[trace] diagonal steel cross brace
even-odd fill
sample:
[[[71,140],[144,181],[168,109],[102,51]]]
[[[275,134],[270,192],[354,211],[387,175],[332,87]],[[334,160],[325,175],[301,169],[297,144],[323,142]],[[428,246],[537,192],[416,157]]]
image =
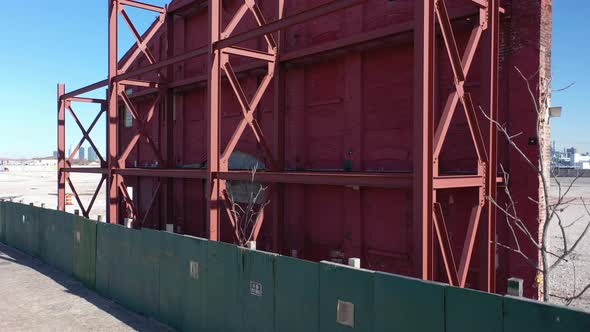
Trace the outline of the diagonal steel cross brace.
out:
[[[436,12],[447,52],[451,65],[454,77],[455,91],[450,94],[448,98],[439,124],[436,131],[434,141],[434,159],[438,160],[441,150],[458,103],[460,100],[464,109],[472,139],[478,158],[481,162],[487,162],[487,154],[471,95],[464,90],[464,84],[480,42],[482,34],[484,28],[481,24],[474,27],[462,59],[460,58],[458,48],[452,28],[446,5],[444,0],[437,0],[436,5]]]
[[[136,40],[137,47],[121,67],[119,71],[122,72],[126,72],[129,68],[138,58],[139,54],[143,53],[151,64],[156,63],[156,60],[151,51],[149,50],[148,45],[159,30],[164,25],[166,18],[165,12],[160,14],[157,22],[145,33],[145,37],[142,37],[138,31],[122,5],[119,8],[119,12],[130,29]]]
[[[67,108],[71,114],[80,130],[82,131],[83,137],[76,146],[68,158],[67,162],[70,166],[73,158],[79,150],[84,142],[84,141],[88,141],[91,146],[101,161],[102,164],[104,164],[105,160],[93,141],[90,137],[90,134],[98,122],[102,114],[107,110],[101,109],[87,130],[85,128],[82,124],[80,120],[73,109],[72,109],[71,105],[68,105]]]
[[[162,164],[162,159],[160,151],[155,145],[153,140],[147,131],[147,127],[151,122],[156,108],[162,97],[162,93],[159,94],[151,106],[145,119],[141,120],[137,110],[128,96],[124,91],[120,91],[120,95],[125,105],[128,109],[132,116],[137,122],[136,126],[137,132],[132,139],[122,154],[119,159],[119,167],[123,168],[126,160],[133,149],[137,144],[141,136],[145,137],[154,153],[159,163]]]
[[[87,218],[91,217],[89,215],[93,207],[95,201],[103,184],[103,183],[106,179],[106,178],[103,174],[99,183],[96,189],[95,190],[90,202],[88,206],[88,208],[85,208],[74,185],[69,177],[67,179],[68,184],[78,204],[82,211],[83,215],[86,219]]]

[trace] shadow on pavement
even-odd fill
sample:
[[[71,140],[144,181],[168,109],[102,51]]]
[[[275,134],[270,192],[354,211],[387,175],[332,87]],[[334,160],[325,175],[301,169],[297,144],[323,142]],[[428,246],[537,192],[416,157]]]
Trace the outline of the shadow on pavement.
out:
[[[17,264],[34,270],[42,274],[51,279],[66,289],[66,292],[84,299],[102,311],[107,313],[126,325],[135,330],[144,331],[174,331],[174,330],[152,318],[140,315],[127,309],[113,301],[103,297],[94,291],[87,288],[79,281],[52,267],[40,260],[0,243],[0,266],[10,264]]]

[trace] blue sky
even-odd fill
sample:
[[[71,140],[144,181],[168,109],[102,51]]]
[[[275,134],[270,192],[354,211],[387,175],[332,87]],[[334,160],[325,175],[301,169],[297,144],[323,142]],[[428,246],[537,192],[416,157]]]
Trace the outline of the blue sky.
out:
[[[106,78],[107,68],[107,0],[57,0],[53,1],[37,0],[33,1],[6,1],[0,14],[0,65],[2,77],[0,81],[0,115],[0,157],[25,157],[50,155],[56,148],[56,86],[58,82],[64,82],[68,91]],[[587,97],[590,92],[590,69],[586,62],[590,57],[590,38],[586,35],[590,28],[590,21],[586,17],[590,10],[590,1],[554,0],[553,88],[565,86],[571,82],[577,83],[568,90],[554,94],[553,104],[565,107],[562,117],[553,121],[553,135],[558,147],[575,146],[584,151],[590,151],[590,135],[587,135],[590,123],[590,117]],[[148,27],[155,15],[148,12],[130,9],[129,12],[142,32]],[[87,107],[75,105],[83,122],[90,123],[97,110],[97,106]],[[126,27],[121,25],[120,49],[123,53],[134,42]],[[72,120],[68,120],[68,145],[75,145],[81,137]],[[104,125],[96,126],[94,136],[99,147],[104,147]],[[163,5],[167,0],[149,0],[150,3]],[[104,97],[104,91],[97,91],[94,96]]]
[[[583,152],[590,152],[590,103],[588,99],[590,92],[590,68],[588,64],[590,57],[590,38],[587,34],[590,30],[590,21],[587,16],[590,11],[590,1],[554,0],[554,12],[553,57],[553,88],[557,89],[567,86],[574,81],[575,85],[565,91],[553,93],[553,105],[564,107],[562,117],[554,120],[552,124],[552,134],[558,148],[569,146],[574,146]]]
[[[66,83],[66,89],[70,91],[106,78],[107,74],[107,19],[108,15],[107,0],[34,0],[30,1],[5,1],[0,16],[0,66],[1,70],[0,95],[2,102],[0,106],[0,158],[50,156],[57,146],[57,107],[56,94],[58,82]],[[148,28],[156,15],[150,12],[129,8],[128,12],[141,32]],[[98,106],[85,107],[77,103],[74,107],[85,125],[91,123],[98,110]],[[120,54],[129,48],[134,40],[127,27],[120,21]],[[82,136],[72,120],[67,118],[67,144],[75,146]],[[104,150],[104,121],[93,130],[96,144]],[[149,0],[149,3],[163,5],[169,1],[163,0]],[[104,90],[95,92],[94,96],[103,98],[106,94]]]

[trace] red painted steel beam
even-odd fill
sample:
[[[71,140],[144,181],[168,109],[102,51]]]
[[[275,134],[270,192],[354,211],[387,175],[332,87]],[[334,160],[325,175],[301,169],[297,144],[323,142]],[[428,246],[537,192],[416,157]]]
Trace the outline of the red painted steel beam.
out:
[[[147,209],[144,215],[141,219],[141,226],[145,225],[145,223],[156,201],[156,200],[160,194],[161,186],[162,182],[158,180],[158,183],[156,189],[155,189]]]
[[[130,168],[116,170],[115,172],[123,176],[153,177],[169,178],[190,179],[207,179],[207,171],[204,169],[152,169]]]
[[[439,245],[449,284],[453,286],[459,286],[459,278],[458,271],[451,244],[448,231],[440,203],[434,203],[434,225]]]
[[[106,104],[107,102],[107,100],[103,99],[89,98],[79,97],[70,97],[72,98],[68,98],[67,101],[72,102],[92,103],[102,104]]]
[[[65,167],[67,168],[63,168],[63,172],[70,173],[75,173],[94,174],[108,174],[109,170],[106,168],[101,168],[81,167]]]
[[[79,95],[99,89],[108,86],[109,82],[108,79],[106,79],[78,89],[65,94],[61,96],[61,100],[63,100],[75,97]]]
[[[66,102],[62,99],[65,92],[65,84],[58,84],[57,91],[57,97],[58,117],[57,121],[58,135],[57,145],[58,149],[58,169],[57,173],[58,182],[57,186],[58,200],[57,210],[65,211],[65,185],[68,174],[63,170],[66,166],[65,145],[65,129],[66,107]]]
[[[412,173],[364,173],[342,172],[257,172],[254,176],[255,181],[266,183],[280,183],[297,184],[320,185],[343,186],[375,187],[382,188],[411,188],[412,184]],[[229,171],[216,173],[216,177],[224,180],[237,181],[250,181],[252,178],[252,172],[248,171]]]
[[[180,55],[164,60],[151,65],[146,66],[132,71],[123,73],[115,77],[115,81],[118,82],[136,77],[141,75],[147,73],[161,69],[175,63],[186,61],[196,57],[201,56],[208,54],[210,50],[210,46],[206,46],[189,51]]]
[[[482,209],[483,205],[479,205],[473,207],[471,212],[467,231],[464,243],[463,248],[459,270],[459,287],[465,287],[470,265],[473,252],[478,232]]]
[[[479,6],[483,9],[486,9],[488,5],[489,0],[470,0],[474,3]],[[501,7],[499,7],[499,13],[503,14],[506,12],[505,8]]]
[[[214,45],[217,50],[238,44],[243,41],[262,36],[293,25],[305,22],[320,16],[324,15],[362,3],[366,0],[344,0],[342,1],[334,1],[329,3],[271,23],[269,23],[260,27],[238,35],[221,40],[221,35],[218,40],[210,45]],[[205,46],[148,66],[143,67],[133,71],[124,73],[116,77],[117,82],[144,74],[167,66],[176,63],[188,60],[199,56],[206,55],[210,50],[210,46]]]
[[[473,175],[462,175],[458,176],[442,176],[434,177],[433,184],[434,189],[448,189],[459,188],[480,187],[484,186],[486,180],[483,176]]]
[[[146,10],[151,11],[162,13],[166,13],[166,8],[153,5],[133,0],[118,0],[119,4],[138,8]]]
[[[234,46],[230,46],[223,49],[222,53],[233,55],[242,56],[270,62],[276,62],[276,55],[266,52]]]
[[[488,9],[487,14],[488,28],[486,32],[486,45],[484,54],[488,62],[484,64],[487,68],[485,70],[487,77],[483,76],[486,81],[486,87],[489,93],[487,103],[488,112],[491,119],[497,121],[498,117],[498,112],[499,80],[498,74],[499,68],[499,52],[500,30],[499,0],[488,0]],[[487,208],[488,212],[487,221],[487,264],[486,268],[487,280],[487,291],[492,293],[496,292],[496,210],[494,205],[487,199]],[[489,122],[489,144],[488,148],[489,158],[489,163],[487,172],[488,180],[488,196],[495,200],[497,195],[497,188],[496,181],[498,170],[498,157],[497,153],[498,135],[497,130],[494,124]]]
[[[415,26],[414,49],[415,54],[414,95],[414,140],[413,157],[414,163],[413,196],[413,228],[415,237],[414,244],[414,265],[416,269],[416,274],[426,280],[432,280],[434,271],[433,262],[433,178],[434,173],[433,158],[434,70],[435,30],[435,10],[433,1],[415,0]]]
[[[207,130],[207,151],[208,151],[206,195],[207,199],[207,215],[209,239],[215,241],[220,241],[220,204],[222,199],[221,195],[223,183],[214,177],[214,173],[220,171],[220,127],[221,105],[221,52],[212,46],[220,40],[221,36],[221,13],[222,11],[221,0],[210,0],[208,9],[209,25],[209,44],[212,47],[206,46],[205,50],[209,57],[208,70],[208,95]]]
[[[316,185],[351,186],[383,188],[411,188],[413,183],[412,173],[376,173],[364,172],[360,173],[348,172],[296,172],[282,171],[276,172],[258,171],[255,176],[256,181],[264,183],[301,184]],[[206,169],[187,169],[135,168],[116,169],[114,172],[123,176],[154,177],[189,179],[207,179],[207,173]],[[479,187],[483,184],[480,176],[442,176],[433,178],[439,189],[446,189],[472,187]],[[240,181],[250,181],[252,176],[251,171],[228,171],[215,173],[213,177],[225,180]],[[64,168],[62,172],[71,173],[107,174],[109,169],[98,168]],[[502,182],[502,178],[497,177],[498,184]]]
[[[155,88],[154,92],[156,92],[162,87],[166,85],[161,83],[142,80],[128,79],[127,79],[128,80],[123,80],[118,83],[125,86],[134,86],[148,88]]]
[[[162,167],[171,168],[175,166],[175,156],[174,137],[175,123],[174,114],[175,96],[170,89],[163,90],[165,94],[164,131],[165,163]],[[174,218],[175,214],[174,205],[174,181],[169,178],[164,178],[164,183],[163,199],[161,211],[162,216],[159,220],[158,228],[161,229],[168,223],[176,224]],[[166,59],[174,57],[175,43],[175,25],[173,13],[168,12],[166,19]],[[169,65],[166,69],[166,82],[170,82],[174,80],[174,65]]]
[[[103,184],[106,179],[105,176],[102,176],[100,181],[92,197],[87,209],[87,213],[90,214],[90,212],[91,212],[97,197]]]
[[[334,41],[283,54],[280,58],[280,63],[286,63],[296,61],[300,59],[362,44],[369,42],[407,33],[411,33],[414,29],[414,22],[409,22],[396,24],[382,29],[371,31]],[[208,53],[208,45],[167,59],[152,65],[140,68],[134,71],[122,74],[115,79],[120,82],[143,74],[160,69],[166,66],[191,59],[195,57],[202,56]],[[169,82],[169,88],[180,88],[201,83],[207,82],[209,75],[199,75],[182,80],[177,80],[173,82]],[[71,92],[64,96],[68,98],[98,89],[108,85],[108,80],[104,80]],[[449,12],[453,20],[475,15],[472,9],[461,9]],[[255,69],[263,68],[266,64],[253,63],[235,68],[236,73],[239,73]],[[139,95],[143,96],[149,94],[157,93],[157,89],[148,90],[132,95],[133,99]]]
[[[148,44],[158,32],[165,22],[165,15],[161,14],[159,18],[152,24],[148,30],[143,36],[139,34],[133,23],[127,14],[123,9],[121,14],[134,35],[136,39],[136,44],[132,51],[130,55],[122,60],[123,64],[120,68],[119,72],[126,72],[129,68],[138,58],[141,53],[144,53],[150,64],[154,64],[156,62],[155,58],[149,49]]]
[[[284,64],[338,50],[349,48],[360,45],[387,38],[414,32],[414,21],[409,22],[401,23],[377,30],[362,33],[334,41],[321,44],[285,53],[280,56],[279,62]],[[170,89],[181,88],[207,82],[208,75],[198,75],[173,82],[169,86]],[[452,19],[458,19],[473,16],[477,14],[471,9],[461,8],[450,12]],[[253,62],[235,68],[236,73],[246,72],[252,70],[264,68],[267,65]],[[156,93],[155,89],[144,93],[147,94]],[[143,92],[136,95],[143,95]]]
[[[76,146],[71,154],[67,160],[67,164],[70,165],[73,159],[73,157],[78,151],[81,147],[84,141],[89,141],[88,142],[96,153],[102,163],[106,162],[105,161],[102,155],[92,139],[91,140],[90,134],[98,122],[104,111],[104,109],[100,110],[87,130],[84,127],[78,117],[74,111],[71,106],[67,106],[67,108],[70,112],[72,116],[79,128],[82,133],[83,137]]]
[[[113,172],[117,167],[119,152],[119,119],[118,96],[118,85],[115,79],[118,72],[118,26],[119,0],[111,0],[109,4],[108,65],[108,80],[109,92],[108,90],[107,135],[108,175],[107,184],[107,219],[109,223],[119,224],[119,188],[121,181],[120,177]]]
[[[438,160],[442,147],[455,112],[457,107],[457,105],[461,98],[459,91],[463,92],[464,81],[456,85],[456,90],[451,93],[447,99],[444,109],[435,134],[434,152],[435,160]],[[480,41],[483,30],[481,26],[477,25],[473,29],[461,62],[462,67],[466,76],[469,74],[474,57],[480,43]]]
[[[71,191],[72,191],[73,195],[76,200],[78,204],[78,205],[82,211],[83,216],[86,218],[88,218],[88,213],[81,200],[79,195],[72,182],[70,178],[68,178],[67,181]]]
[[[272,154],[276,160],[275,171],[282,172],[285,170],[285,149],[286,134],[285,129],[286,125],[285,106],[285,96],[286,80],[284,67],[280,62],[282,54],[282,46],[285,41],[285,31],[281,30],[278,34],[277,39],[277,61],[275,71],[273,100],[274,112],[273,121]],[[272,200],[273,204],[272,219],[272,246],[273,252],[282,254],[284,249],[285,202],[285,188],[284,184],[276,184],[272,190]],[[285,14],[285,0],[279,0],[279,19],[283,18]]]
[[[182,14],[186,11],[192,9],[197,9],[206,8],[208,1],[206,0],[176,0],[169,3],[167,10],[168,14]]]
[[[224,39],[214,43],[216,49],[220,49],[239,44],[245,41],[266,35],[270,33],[312,20],[318,17],[322,16],[363,3],[367,0],[336,0],[338,1],[333,1],[279,20],[266,24],[258,28],[230,37]]]

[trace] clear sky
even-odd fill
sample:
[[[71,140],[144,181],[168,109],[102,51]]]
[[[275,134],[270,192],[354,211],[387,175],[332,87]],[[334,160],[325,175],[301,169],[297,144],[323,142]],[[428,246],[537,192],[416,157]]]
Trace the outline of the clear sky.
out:
[[[64,82],[68,91],[107,78],[107,0],[34,0],[30,1],[6,1],[0,14],[0,115],[0,157],[16,157],[49,156],[56,148],[56,86],[58,82]],[[584,151],[590,151],[590,119],[588,97],[590,93],[590,38],[587,34],[590,29],[590,20],[586,17],[590,10],[590,1],[554,0],[553,74],[554,89],[575,82],[573,88],[554,94],[553,104],[565,107],[562,117],[553,121],[553,137],[558,147],[575,146]],[[130,14],[138,24],[139,31],[144,31],[153,20],[155,14],[131,9]],[[120,48],[121,54],[134,42],[128,30],[121,22]],[[77,106],[84,124],[90,124],[98,108]],[[69,118],[67,145],[75,145],[82,136]],[[99,147],[104,147],[104,125],[96,126],[94,136]],[[167,0],[148,0],[149,3],[163,5]],[[98,91],[95,96],[104,98],[104,91]]]
[[[107,75],[108,0],[33,0],[29,1],[3,1],[0,16],[0,158],[31,157],[49,156],[57,149],[57,82],[66,83],[67,92],[104,79]],[[129,7],[128,12],[141,32],[146,30],[157,15]],[[91,123],[98,110],[98,106],[86,107],[78,104],[73,106],[86,126]],[[120,54],[124,53],[135,41],[126,25],[120,21]],[[67,118],[67,144],[75,146],[82,136],[72,120]],[[104,120],[91,134],[100,148],[104,149]],[[148,0],[153,4],[162,5],[169,2],[165,0]],[[96,92],[93,96],[104,98],[106,93],[102,90]]]
[[[571,82],[575,82],[574,86],[562,92],[553,93],[553,105],[564,107],[562,117],[554,120],[552,124],[552,134],[558,148],[574,146],[583,152],[590,152],[590,56],[590,21],[587,16],[590,11],[590,1],[554,0],[553,59],[553,88],[557,89],[568,86]]]

